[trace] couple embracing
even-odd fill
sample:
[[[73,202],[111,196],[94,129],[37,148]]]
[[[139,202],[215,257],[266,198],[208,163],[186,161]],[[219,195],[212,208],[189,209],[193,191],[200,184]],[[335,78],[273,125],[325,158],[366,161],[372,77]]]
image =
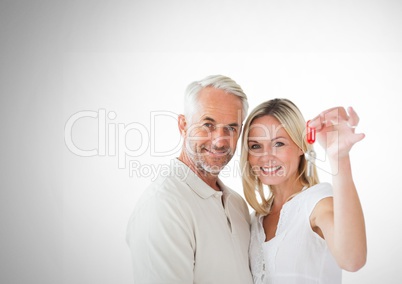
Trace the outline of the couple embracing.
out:
[[[274,99],[263,102],[252,110],[248,116],[247,96],[236,82],[226,76],[214,75],[192,83],[187,87],[184,102],[184,114],[178,116],[178,129],[183,140],[181,153],[172,166],[170,174],[161,176],[147,188],[137,203],[128,225],[127,238],[132,257],[134,273],[134,283],[187,283],[246,284],[250,283],[301,284],[313,283],[338,284],[342,281],[341,270],[356,271],[365,265],[367,253],[364,216],[352,175],[349,153],[353,145],[364,138],[364,134],[354,133],[360,118],[352,108],[337,107],[323,111],[309,121],[308,127],[315,130],[318,142],[324,149],[329,161],[332,172],[332,183],[320,183],[316,166],[310,161],[307,154],[313,152],[313,145],[306,142],[306,121],[297,106],[288,99]],[[237,193],[223,184],[218,175],[234,155],[238,139],[242,139],[240,162],[244,195],[247,202]],[[247,204],[254,209],[250,215]]]

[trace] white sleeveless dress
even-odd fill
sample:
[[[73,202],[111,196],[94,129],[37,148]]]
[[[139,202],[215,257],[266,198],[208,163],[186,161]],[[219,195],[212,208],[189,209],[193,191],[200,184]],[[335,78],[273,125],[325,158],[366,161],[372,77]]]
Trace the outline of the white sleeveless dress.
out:
[[[251,236],[250,247],[249,251],[250,257],[250,264],[255,284],[339,284],[342,280],[342,272],[329,250],[325,241],[311,229],[309,218],[317,202],[324,198],[332,196],[332,186],[328,183],[321,183],[303,191],[286,203],[281,210],[277,229],[275,237],[265,243],[265,233],[262,225],[263,217],[252,213]]]

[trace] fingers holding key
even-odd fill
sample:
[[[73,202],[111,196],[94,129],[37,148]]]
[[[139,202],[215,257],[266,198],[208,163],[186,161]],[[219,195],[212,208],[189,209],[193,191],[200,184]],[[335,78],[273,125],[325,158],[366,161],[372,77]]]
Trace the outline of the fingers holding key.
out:
[[[317,116],[309,122],[309,126],[312,127],[316,128],[317,131],[320,131],[324,129],[338,125],[341,121],[348,121],[349,117],[346,111],[343,107],[335,107],[326,110],[322,112]]]
[[[350,128],[355,129],[358,125],[360,119],[357,113],[352,107],[348,107],[347,111],[342,107],[335,107],[326,110],[322,112],[317,116],[311,120],[310,119],[309,126],[314,127],[318,132],[326,128],[336,126],[346,122],[346,125]]]
[[[348,109],[349,117],[347,121],[347,125],[351,128],[353,128],[353,129],[357,127],[360,119],[359,118],[359,117],[355,111],[352,107],[348,107]]]
[[[317,133],[317,137],[321,145],[325,147],[327,150],[331,149],[334,154],[347,153],[355,143],[363,139],[365,135],[361,133],[356,135],[355,130],[359,122],[359,117],[354,109],[350,107],[346,110],[342,107],[333,107],[322,112],[316,117],[309,122],[308,126],[316,128]],[[337,135],[333,136],[335,132]]]

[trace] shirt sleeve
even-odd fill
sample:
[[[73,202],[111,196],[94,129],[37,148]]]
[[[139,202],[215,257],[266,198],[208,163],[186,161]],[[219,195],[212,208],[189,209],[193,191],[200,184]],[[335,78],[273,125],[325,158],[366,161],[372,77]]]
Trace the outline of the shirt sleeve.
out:
[[[331,184],[327,183],[320,183],[310,188],[309,191],[308,199],[306,201],[306,209],[309,216],[319,201],[325,198],[334,196],[333,195],[333,190]]]
[[[134,283],[193,283],[194,255],[195,241],[191,223],[188,215],[183,214],[183,203],[174,198],[167,196],[155,194],[150,197],[136,209],[130,219],[127,232],[127,241],[130,247],[134,273]]]

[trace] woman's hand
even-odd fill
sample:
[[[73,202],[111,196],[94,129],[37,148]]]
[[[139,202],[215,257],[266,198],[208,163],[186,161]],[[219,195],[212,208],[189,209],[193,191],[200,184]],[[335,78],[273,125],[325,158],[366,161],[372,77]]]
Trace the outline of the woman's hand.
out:
[[[326,150],[326,154],[330,157],[335,158],[343,157],[347,155],[354,144],[362,140],[366,136],[362,133],[356,134],[355,131],[359,121],[359,117],[352,107],[348,107],[348,112],[342,107],[334,107],[322,112],[316,117],[309,122],[309,126],[316,128],[317,134],[317,139],[322,147]]]

